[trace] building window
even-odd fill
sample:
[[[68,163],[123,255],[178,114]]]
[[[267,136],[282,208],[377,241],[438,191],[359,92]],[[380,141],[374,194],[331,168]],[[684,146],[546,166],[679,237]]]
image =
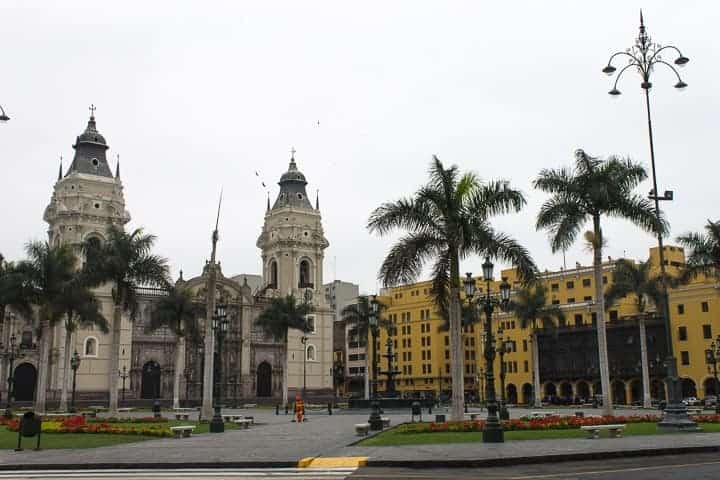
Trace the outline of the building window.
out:
[[[98,357],[98,340],[94,337],[87,337],[84,341],[84,349],[83,347],[84,356],[89,357]]]
[[[584,296],[583,301],[588,302],[592,302],[592,296]]]
[[[309,361],[316,361],[316,349],[314,345],[311,344],[306,347],[306,360]]]
[[[527,373],[529,372],[529,363],[526,359],[524,362],[524,372]]]
[[[567,282],[566,283],[566,288],[569,289],[574,289],[574,283],[573,281],[569,281]]]
[[[575,326],[582,326],[583,324],[583,318],[582,314],[575,314],[574,319]]]
[[[609,313],[609,317],[610,321],[614,321],[618,320],[618,314],[617,310],[611,310]]]
[[[273,259],[270,264],[270,288],[275,289],[279,288],[278,287],[278,266],[276,260]]]
[[[701,308],[702,312],[706,313],[709,312],[709,306],[708,302],[702,302],[701,304]]]
[[[575,299],[574,297],[570,297],[567,299],[567,303],[570,304],[575,303]]]
[[[314,286],[311,281],[310,268],[310,262],[307,260],[301,260],[299,268],[299,288],[313,288]]]
[[[446,374],[449,374],[450,372],[450,366],[449,364],[445,364],[445,368]]]
[[[677,307],[677,312],[679,315],[683,315],[685,311],[684,306],[684,304],[678,304]]]
[[[523,351],[526,352],[528,351],[528,343],[526,339],[524,339],[523,342]]]
[[[448,360],[449,360],[450,356],[450,351],[446,349],[445,352],[445,359]]]
[[[684,365],[689,365],[690,363],[689,356],[689,352],[687,351],[682,351],[681,354],[681,364]]]
[[[711,339],[712,337],[712,332],[711,325],[706,324],[702,326],[703,330],[703,338],[706,339]]]
[[[686,341],[687,339],[687,327],[683,326],[679,326],[681,327],[678,327],[678,339],[681,341]]]
[[[607,276],[603,276],[602,278],[603,280],[603,284],[607,284],[608,282],[608,278]]]
[[[551,291],[556,292],[559,290],[559,284],[555,283],[554,283],[552,284],[551,285]]]
[[[591,280],[588,278],[586,278],[582,280],[582,286],[585,287],[590,287],[591,285]]]
[[[559,305],[560,303],[560,301],[556,299],[553,299],[552,302],[553,305]]]
[[[316,328],[315,317],[313,316],[307,316],[306,321],[307,334],[308,333],[312,333],[312,334],[316,333]]]

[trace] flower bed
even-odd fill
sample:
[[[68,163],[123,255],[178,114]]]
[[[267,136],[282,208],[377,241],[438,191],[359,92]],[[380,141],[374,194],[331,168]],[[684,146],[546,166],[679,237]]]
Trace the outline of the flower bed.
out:
[[[570,416],[554,416],[534,419],[526,418],[514,419],[501,421],[504,431],[576,429],[585,426],[612,424],[645,423],[656,423],[660,421],[660,415],[634,415],[629,416],[580,417]],[[485,420],[437,423],[416,423],[403,425],[397,429],[399,433],[412,433],[457,432],[478,432],[483,430],[485,426]],[[699,423],[720,423],[720,415],[695,415],[692,419]]]
[[[153,417],[144,417],[140,418],[136,417],[124,418],[108,417],[106,418],[87,418],[85,422],[90,423],[144,423],[142,424],[151,423],[166,423],[170,421],[166,418],[162,417],[157,418]]]
[[[100,422],[86,423],[85,418],[81,416],[73,416],[61,420],[45,421],[42,422],[42,433],[75,433],[98,434],[114,434],[137,435],[156,437],[169,437],[174,435],[167,426],[161,425],[143,426],[113,425],[112,423],[120,423],[120,419],[114,419],[115,421],[110,423],[106,422]],[[19,430],[20,421],[17,419],[11,419],[3,422],[7,426],[8,430],[15,432]]]

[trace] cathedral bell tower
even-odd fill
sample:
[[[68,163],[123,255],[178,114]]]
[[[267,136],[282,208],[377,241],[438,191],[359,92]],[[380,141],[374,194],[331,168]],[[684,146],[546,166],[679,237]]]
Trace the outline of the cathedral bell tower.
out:
[[[262,232],[257,241],[257,246],[262,250],[263,272],[264,283],[281,295],[293,294],[301,301],[309,295],[322,291],[324,250],[330,245],[324,235],[318,203],[313,207],[308,198],[306,190],[307,180],[297,167],[293,152],[288,169],[279,180],[280,191],[272,208],[268,205]],[[322,295],[315,295],[315,303],[325,303]]]
[[[91,107],[91,115],[85,130],[77,139],[73,147],[75,151],[72,163],[64,177],[61,165],[51,200],[44,213],[44,219],[49,225],[48,233],[50,245],[70,244],[79,245],[86,239],[93,236],[104,239],[107,228],[111,225],[124,226],[131,218],[126,210],[118,160],[114,177],[106,159],[106,153],[109,148],[104,137],[98,132],[94,115],[94,107]]]

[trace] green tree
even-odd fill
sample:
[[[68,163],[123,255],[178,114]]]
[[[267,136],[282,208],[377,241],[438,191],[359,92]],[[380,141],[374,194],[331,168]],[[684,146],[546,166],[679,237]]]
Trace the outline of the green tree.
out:
[[[310,331],[307,319],[307,315],[311,314],[314,310],[311,304],[306,302],[299,303],[294,295],[290,294],[284,297],[280,297],[272,298],[268,305],[255,320],[255,324],[262,328],[265,332],[275,340],[283,342],[285,348],[284,357],[282,399],[284,405],[288,405],[288,333],[291,329],[298,330],[304,334]],[[302,353],[306,356],[306,351]]]
[[[687,233],[678,237],[677,240],[683,247],[690,250],[686,260],[686,267],[683,276],[685,281],[702,274],[711,278],[720,279],[720,221],[714,222],[708,220],[704,233]]]
[[[25,283],[23,279],[22,273],[13,262],[8,262],[0,253],[0,325],[4,325],[5,321],[5,317],[8,309],[13,309],[28,318],[32,316],[32,311],[27,292],[25,290]]]
[[[535,188],[552,195],[542,205],[536,224],[538,230],[545,229],[549,231],[552,251],[566,250],[574,243],[583,226],[588,222],[593,223],[592,238],[595,296],[597,315],[597,329],[600,371],[604,414],[612,414],[612,406],[609,400],[609,378],[605,324],[605,311],[602,274],[602,256],[603,240],[601,222],[602,217],[612,217],[625,219],[648,232],[666,231],[666,223],[658,224],[653,204],[633,191],[648,176],[643,166],[630,160],[612,156],[604,160],[587,155],[583,150],[576,150],[574,166],[557,169],[543,169],[533,183]]]
[[[194,338],[199,337],[199,324],[198,319],[204,315],[204,306],[194,302],[192,292],[181,284],[177,284],[167,290],[167,295],[159,297],[153,302],[148,330],[153,331],[163,328],[168,328],[177,338],[177,343],[175,351],[174,379],[173,390],[173,408],[180,408],[180,378],[183,367],[187,337]]]
[[[510,310],[514,312],[522,328],[531,327],[531,341],[533,369],[533,385],[534,401],[536,405],[541,405],[541,389],[539,369],[539,349],[537,331],[539,320],[542,328],[553,326],[555,318],[558,322],[565,322],[565,315],[557,305],[547,303],[547,289],[541,283],[535,283],[517,290],[509,306]]]
[[[46,242],[31,242],[26,245],[27,259],[22,261],[18,264],[17,271],[22,276],[23,285],[22,289],[28,302],[36,306],[37,317],[36,326],[36,331],[39,338],[39,349],[38,354],[39,362],[35,411],[46,412],[46,401],[48,378],[48,367],[51,335],[50,327],[59,321],[66,312],[63,304],[64,298],[77,276],[75,253],[71,247],[66,245],[52,247]]]
[[[481,182],[475,174],[470,172],[462,174],[456,165],[446,169],[437,157],[433,157],[429,172],[429,181],[411,197],[385,203],[371,213],[367,226],[369,231],[383,235],[399,230],[408,231],[391,248],[381,266],[379,275],[385,286],[412,282],[420,275],[425,264],[432,262],[432,295],[442,317],[448,319],[451,339],[452,419],[458,422],[464,418],[464,362],[461,336],[460,261],[474,255],[496,258],[513,264],[524,282],[535,277],[536,267],[527,250],[508,235],[498,232],[491,226],[490,219],[496,215],[519,211],[526,203],[522,193],[510,187],[507,181]]]
[[[370,321],[372,310],[372,299],[365,295],[358,297],[356,303],[350,304],[343,308],[341,312],[342,319],[357,332],[357,336],[360,342],[364,342],[366,346],[364,383],[365,399],[369,399],[370,393],[369,383],[371,372],[371,361],[370,356],[372,351],[369,342],[370,338]],[[390,328],[390,323],[378,317],[378,327]],[[385,305],[378,301],[378,315],[387,308]]]
[[[166,287],[169,283],[169,276],[167,260],[151,253],[157,238],[153,235],[145,234],[141,228],[128,233],[116,226],[110,226],[107,232],[107,238],[103,243],[92,237],[82,245],[87,259],[86,270],[89,280],[97,285],[107,282],[113,283],[112,296],[114,307],[112,325],[112,342],[109,374],[110,412],[117,412],[118,402],[118,378],[120,347],[120,330],[123,312],[127,313],[131,322],[135,319],[138,308],[138,289],[143,286],[158,287]]]
[[[60,410],[67,411],[68,387],[70,364],[70,360],[73,354],[72,347],[73,334],[80,328],[97,328],[106,334],[109,330],[107,321],[100,311],[100,306],[95,296],[86,285],[84,276],[80,272],[76,272],[74,278],[67,283],[58,301],[57,310],[59,314],[52,319],[51,327],[60,321],[64,321],[65,331],[63,365],[61,384]]]
[[[641,362],[643,389],[643,403],[645,408],[652,408],[650,392],[646,329],[645,321],[646,317],[646,309],[649,302],[656,306],[662,304],[663,297],[661,280],[659,276],[653,274],[653,267],[650,260],[636,263],[625,259],[616,260],[613,276],[613,282],[605,294],[605,301],[607,305],[615,305],[623,298],[632,295],[638,314],[638,318],[641,354]]]

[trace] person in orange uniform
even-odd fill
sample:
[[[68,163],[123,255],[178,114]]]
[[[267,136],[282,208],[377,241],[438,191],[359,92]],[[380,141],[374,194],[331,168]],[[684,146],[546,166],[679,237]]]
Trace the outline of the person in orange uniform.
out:
[[[300,423],[304,421],[304,403],[300,395],[296,395],[295,402],[295,412],[296,420],[299,424]]]

